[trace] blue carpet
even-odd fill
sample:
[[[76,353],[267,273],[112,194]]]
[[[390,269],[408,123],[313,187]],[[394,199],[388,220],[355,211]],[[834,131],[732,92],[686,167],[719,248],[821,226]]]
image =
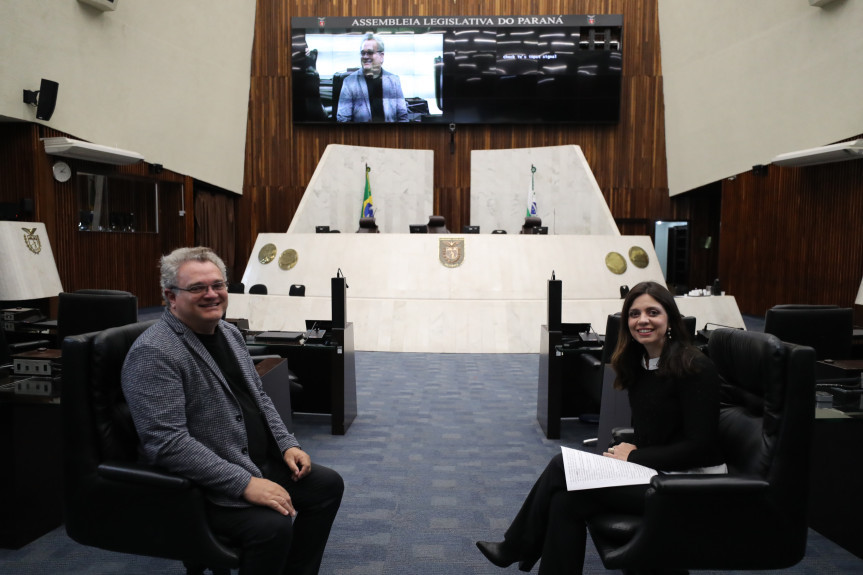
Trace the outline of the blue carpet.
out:
[[[501,571],[487,562],[473,546],[476,539],[500,539],[530,486],[560,445],[580,446],[582,439],[595,436],[597,427],[565,420],[561,440],[546,440],[535,419],[538,355],[371,353],[357,353],[357,379],[359,415],[345,436],[330,436],[328,420],[321,417],[297,415],[294,431],[313,460],[337,469],[344,477],[347,491],[324,558],[323,575],[492,575]],[[0,550],[0,575],[184,573],[181,563],[113,553],[78,545],[70,540],[61,527],[19,550]],[[794,568],[767,572],[793,575],[863,573],[863,562],[811,530],[806,559]],[[590,545],[584,573],[607,573]],[[515,565],[505,572],[517,573]]]

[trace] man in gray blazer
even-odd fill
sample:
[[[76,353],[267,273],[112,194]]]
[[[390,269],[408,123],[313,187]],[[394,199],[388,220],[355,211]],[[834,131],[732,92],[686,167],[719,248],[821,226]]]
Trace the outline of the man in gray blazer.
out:
[[[374,34],[368,33],[363,36],[360,53],[362,68],[351,74],[344,79],[339,95],[337,113],[337,122],[407,122],[409,117],[399,77],[382,69],[384,58],[384,44],[381,38]]]
[[[205,490],[208,500],[208,516],[213,530],[242,548],[240,574],[316,574],[343,494],[343,480],[334,470],[312,463],[294,436],[288,431],[263,388],[240,331],[222,319],[228,300],[225,264],[211,249],[182,247],[161,259],[161,285],[167,308],[161,319],[140,336],[129,351],[122,372],[122,385],[140,441],[140,457],[144,461],[191,479]]]

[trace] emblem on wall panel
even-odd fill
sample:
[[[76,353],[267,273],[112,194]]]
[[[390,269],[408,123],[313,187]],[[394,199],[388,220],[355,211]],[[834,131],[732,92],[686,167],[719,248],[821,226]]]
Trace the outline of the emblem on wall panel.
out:
[[[279,267],[283,270],[290,270],[297,264],[298,260],[298,253],[293,249],[288,249],[283,251],[279,258]]]
[[[25,244],[31,252],[35,254],[39,254],[41,250],[41,241],[39,237],[36,233],[37,228],[21,228],[25,233],[24,238]]]
[[[649,258],[645,250],[638,246],[634,246],[630,248],[628,253],[630,261],[637,267],[642,269],[647,267],[649,263]]]
[[[626,261],[622,255],[616,252],[609,252],[605,258],[605,263],[607,267],[611,272],[619,275],[625,273],[627,266]]]
[[[268,264],[274,260],[277,252],[277,249],[275,245],[271,243],[268,243],[259,250],[258,259],[261,264]]]
[[[452,268],[460,266],[464,260],[465,244],[463,238],[439,238],[439,260],[444,266]]]

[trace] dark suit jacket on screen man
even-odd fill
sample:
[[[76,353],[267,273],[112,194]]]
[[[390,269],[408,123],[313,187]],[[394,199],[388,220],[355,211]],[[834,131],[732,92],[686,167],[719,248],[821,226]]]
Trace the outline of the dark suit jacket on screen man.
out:
[[[344,79],[339,96],[337,115],[337,122],[407,122],[409,118],[400,80],[398,76],[382,69],[384,58],[384,43],[378,36],[369,33],[364,35],[361,47],[361,68]]]

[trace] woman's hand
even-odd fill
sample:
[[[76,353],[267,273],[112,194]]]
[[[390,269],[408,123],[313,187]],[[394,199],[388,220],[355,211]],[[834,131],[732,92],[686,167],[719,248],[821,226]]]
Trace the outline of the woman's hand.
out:
[[[633,444],[624,442],[609,448],[606,452],[603,453],[604,456],[624,461],[627,461],[629,454],[638,448]]]

